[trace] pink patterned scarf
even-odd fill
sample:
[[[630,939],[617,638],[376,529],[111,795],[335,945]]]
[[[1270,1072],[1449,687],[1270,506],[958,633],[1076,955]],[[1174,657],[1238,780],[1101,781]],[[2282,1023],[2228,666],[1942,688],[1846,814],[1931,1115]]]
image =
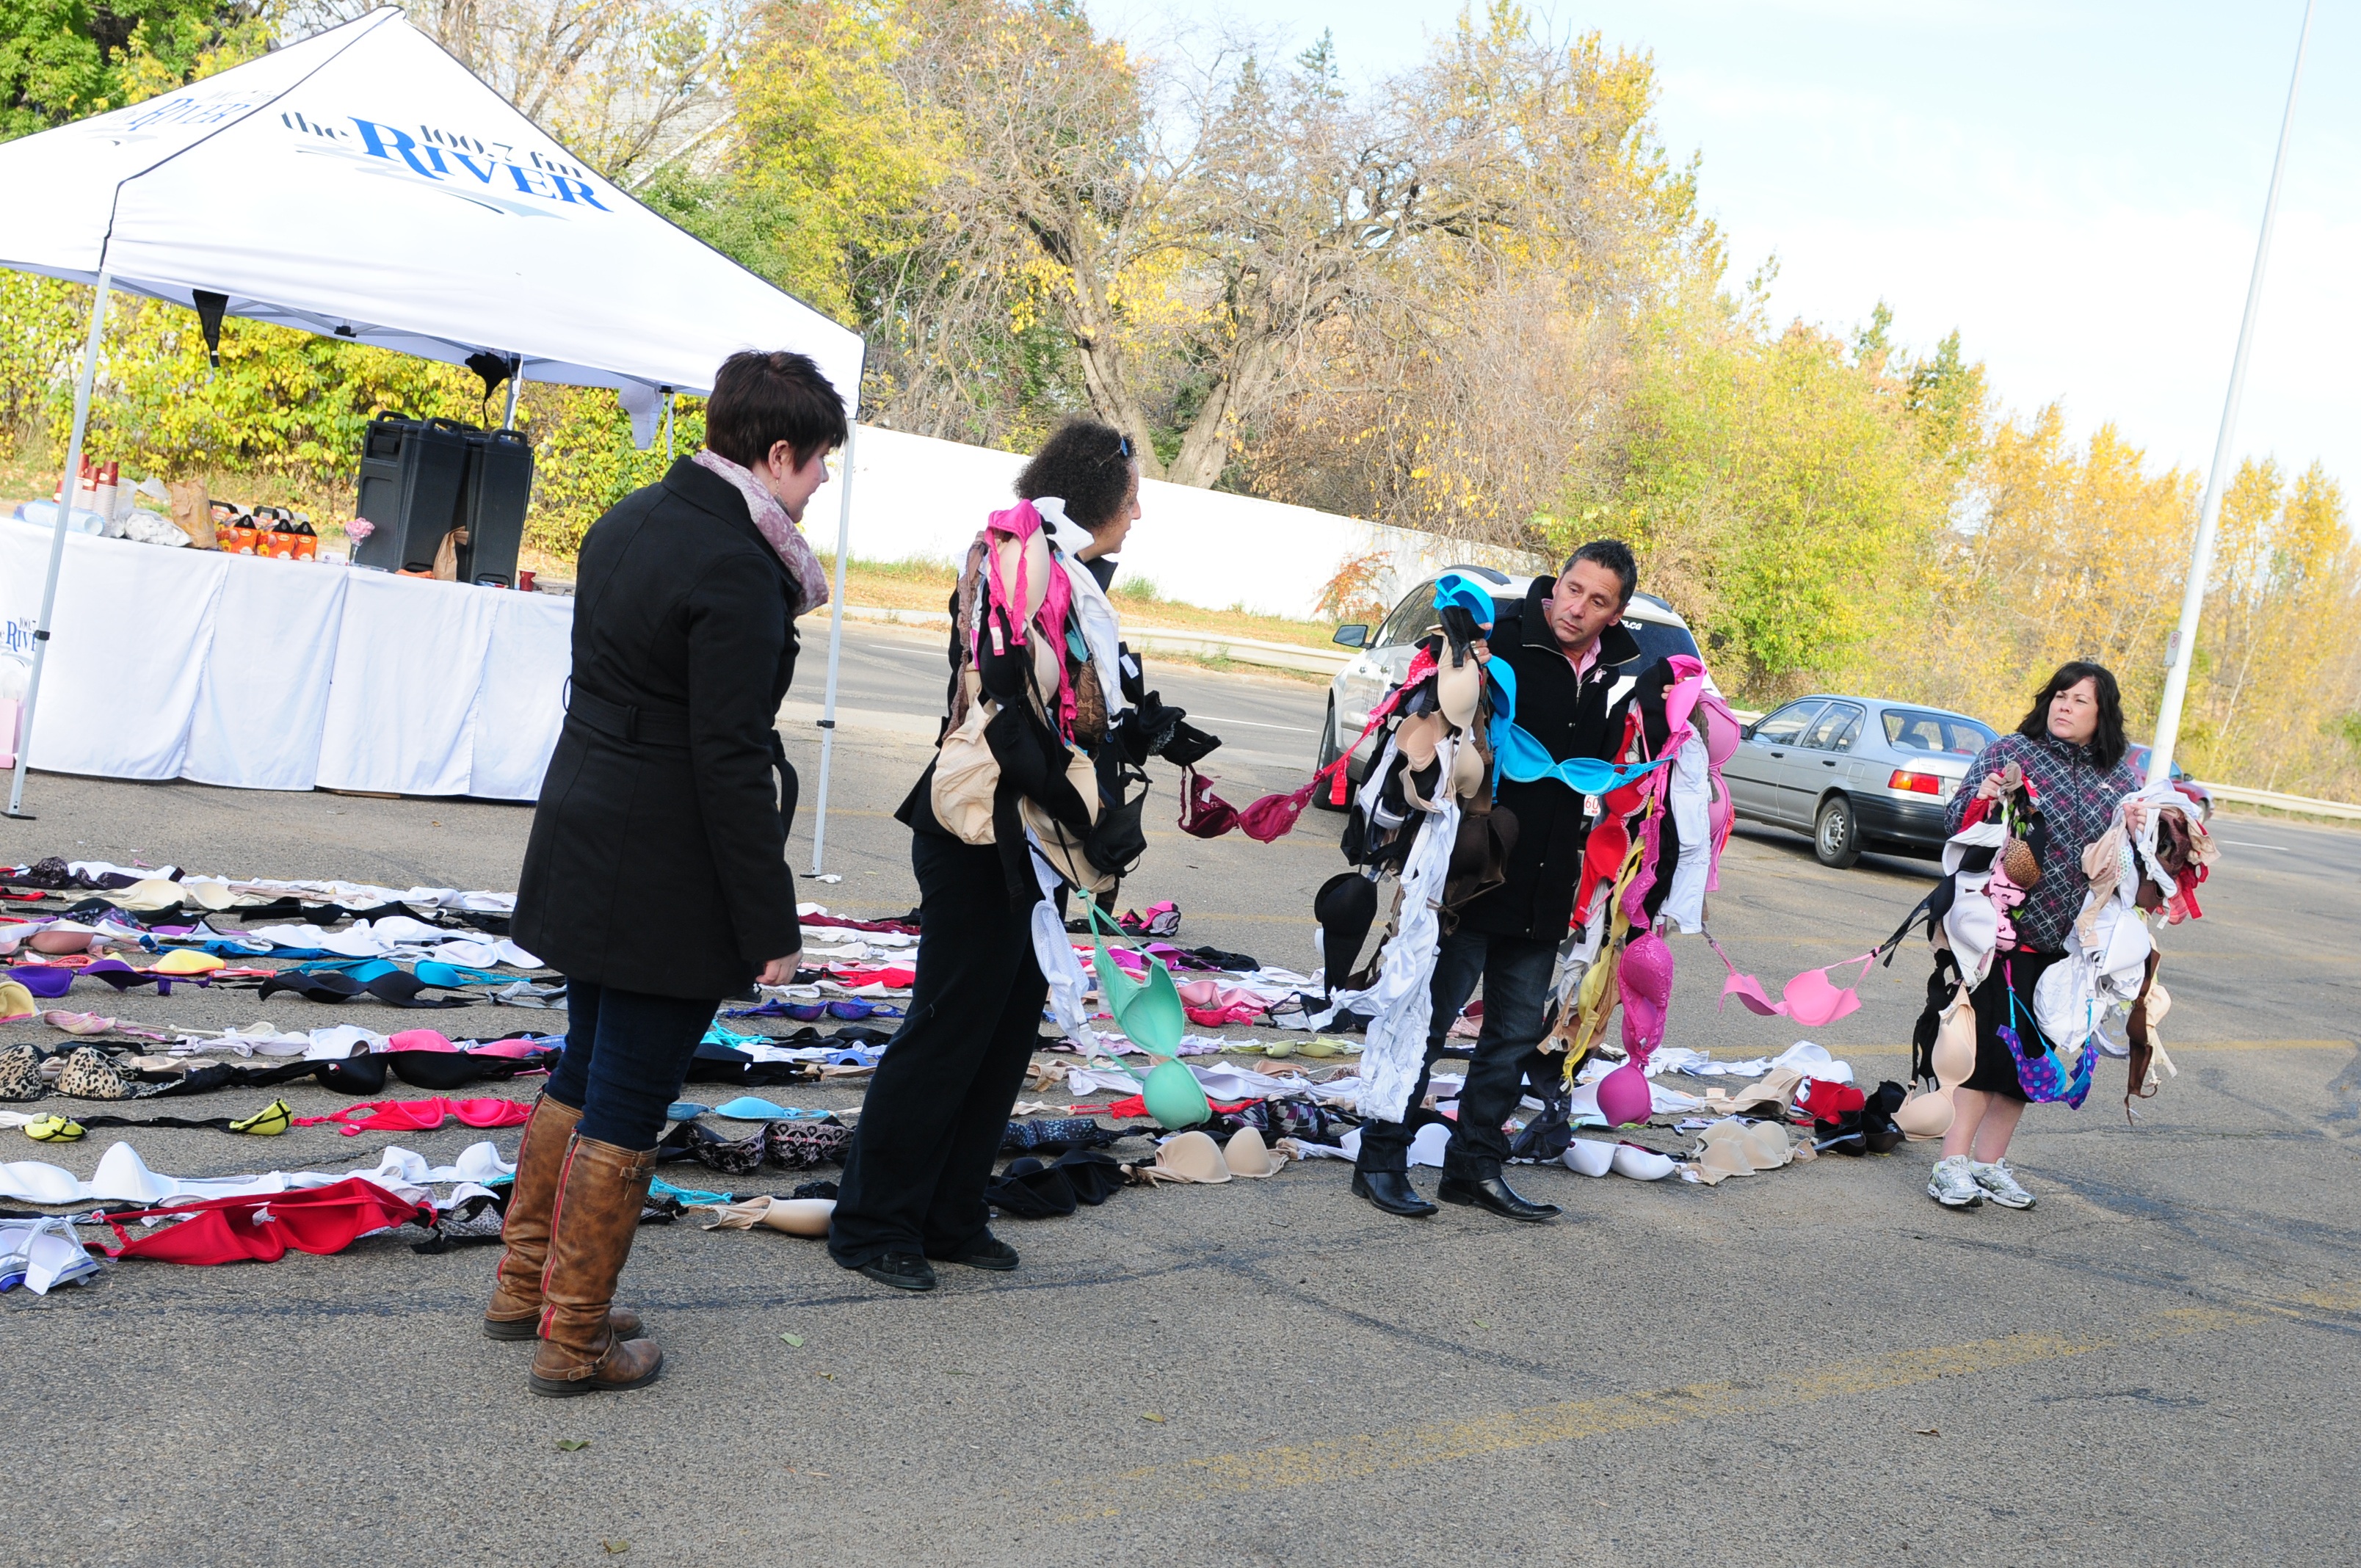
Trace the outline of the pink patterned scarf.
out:
[[[818,556],[777,499],[749,469],[708,449],[700,449],[690,460],[732,483],[746,499],[753,523],[796,581],[803,598],[798,612],[807,612],[828,604],[830,595],[828,575]]]

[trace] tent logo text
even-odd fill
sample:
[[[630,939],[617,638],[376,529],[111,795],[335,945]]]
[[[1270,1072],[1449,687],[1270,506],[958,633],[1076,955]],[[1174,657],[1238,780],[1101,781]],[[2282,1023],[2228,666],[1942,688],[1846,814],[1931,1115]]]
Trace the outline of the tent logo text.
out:
[[[217,92],[175,93],[119,112],[121,127],[137,133],[175,126],[215,126],[228,124],[261,106],[261,101],[241,93],[224,93]]]
[[[290,110],[279,117],[293,132],[335,144],[337,151],[362,159],[380,161],[390,172],[401,170],[464,194],[473,192],[507,198],[495,204],[509,208],[517,195],[563,205],[587,206],[601,212],[611,211],[595,194],[588,171],[572,163],[539,151],[421,125],[408,129],[356,116],[346,116],[344,124],[324,123]]]

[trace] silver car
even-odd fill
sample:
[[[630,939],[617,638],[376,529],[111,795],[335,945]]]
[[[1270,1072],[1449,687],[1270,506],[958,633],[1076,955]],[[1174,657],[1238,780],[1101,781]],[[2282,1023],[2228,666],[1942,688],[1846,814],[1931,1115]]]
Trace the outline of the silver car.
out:
[[[1938,847],[1946,839],[1945,810],[1974,756],[1996,738],[1993,730],[1975,718],[1930,707],[1843,696],[1816,695],[1788,703],[1744,728],[1742,741],[1722,769],[1737,817],[1808,834],[1820,862],[1838,869],[1853,864],[1866,848],[1896,847],[1923,850]]]
[[[1356,656],[1333,680],[1316,765],[1325,768],[1361,735],[1371,709],[1407,673],[1418,642],[1436,625],[1433,588],[1439,573],[1411,588],[1375,630],[1360,623],[1339,626],[1333,641],[1357,652]],[[1697,647],[1684,620],[1662,599],[1642,592],[1633,596],[1621,619],[1640,644],[1645,665],[1674,654],[1697,655]],[[1499,604],[1522,600],[1535,579],[1530,576],[1510,576],[1488,567],[1459,565],[1444,569],[1481,580]],[[1347,771],[1356,777],[1370,760],[1365,749]],[[1616,686],[1611,696],[1619,701],[1636,674]],[[1313,797],[1325,809],[1329,793],[1322,789]]]

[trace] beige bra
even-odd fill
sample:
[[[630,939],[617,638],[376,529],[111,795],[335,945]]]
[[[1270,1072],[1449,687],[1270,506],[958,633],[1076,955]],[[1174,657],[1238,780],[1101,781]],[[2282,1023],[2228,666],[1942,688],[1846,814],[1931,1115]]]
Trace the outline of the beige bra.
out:
[[[1286,1156],[1270,1150],[1256,1129],[1245,1126],[1233,1135],[1224,1146],[1202,1131],[1186,1131],[1168,1139],[1159,1147],[1154,1162],[1128,1168],[1137,1176],[1149,1181],[1188,1184],[1221,1184],[1236,1178],[1261,1179],[1275,1175],[1286,1161]]]
[[[1952,1091],[1974,1071],[1976,1054],[1976,1023],[1967,987],[1960,986],[1946,1010],[1930,1054],[1938,1088],[1913,1093],[1894,1113],[1894,1122],[1909,1139],[1923,1140],[1939,1139],[1948,1132],[1956,1113]]]

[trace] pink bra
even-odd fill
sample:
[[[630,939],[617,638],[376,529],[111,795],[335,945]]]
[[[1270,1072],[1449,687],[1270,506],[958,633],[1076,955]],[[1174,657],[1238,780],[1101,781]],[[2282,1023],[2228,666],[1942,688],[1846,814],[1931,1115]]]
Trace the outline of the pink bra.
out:
[[[1331,806],[1344,806],[1349,788],[1349,762],[1355,750],[1381,725],[1404,696],[1436,668],[1433,654],[1423,648],[1415,656],[1403,680],[1373,709],[1359,737],[1331,764],[1293,793],[1264,795],[1240,809],[1212,793],[1209,781],[1184,765],[1185,786],[1178,827],[1201,839],[1217,838],[1236,828],[1258,842],[1271,842],[1290,832],[1323,782],[1332,784]]]
[[[1828,970],[1856,963],[1861,966],[1856,986],[1880,954],[1876,950],[1819,969],[1802,971],[1788,981],[1783,992],[1783,1001],[1772,1002],[1755,977],[1741,974],[1721,946],[1708,932],[1707,938],[1730,971],[1723,989],[1724,1002],[1735,995],[1747,1009],[1762,1015],[1784,1015],[1807,1027],[1821,1027],[1858,1010],[1861,1003],[1853,987],[1837,988],[1828,978]]]
[[[325,1116],[295,1119],[292,1125],[306,1126],[327,1123],[338,1124],[346,1136],[353,1136],[366,1130],[429,1131],[442,1127],[446,1114],[471,1127],[494,1128],[522,1125],[530,1120],[533,1106],[528,1102],[502,1098],[452,1100],[438,1096],[417,1100],[369,1102],[353,1105]]]
[[[1619,961],[1617,979],[1622,1006],[1623,1042],[1629,1058],[1642,1067],[1664,1038],[1675,967],[1670,948],[1654,930],[1647,930],[1630,939]]]
[[[1209,781],[1192,769],[1183,768],[1186,779],[1181,815],[1178,824],[1184,831],[1202,839],[1215,839],[1236,828],[1258,842],[1270,843],[1291,830],[1321,781],[1317,777],[1290,795],[1265,795],[1241,810],[1212,793]]]

